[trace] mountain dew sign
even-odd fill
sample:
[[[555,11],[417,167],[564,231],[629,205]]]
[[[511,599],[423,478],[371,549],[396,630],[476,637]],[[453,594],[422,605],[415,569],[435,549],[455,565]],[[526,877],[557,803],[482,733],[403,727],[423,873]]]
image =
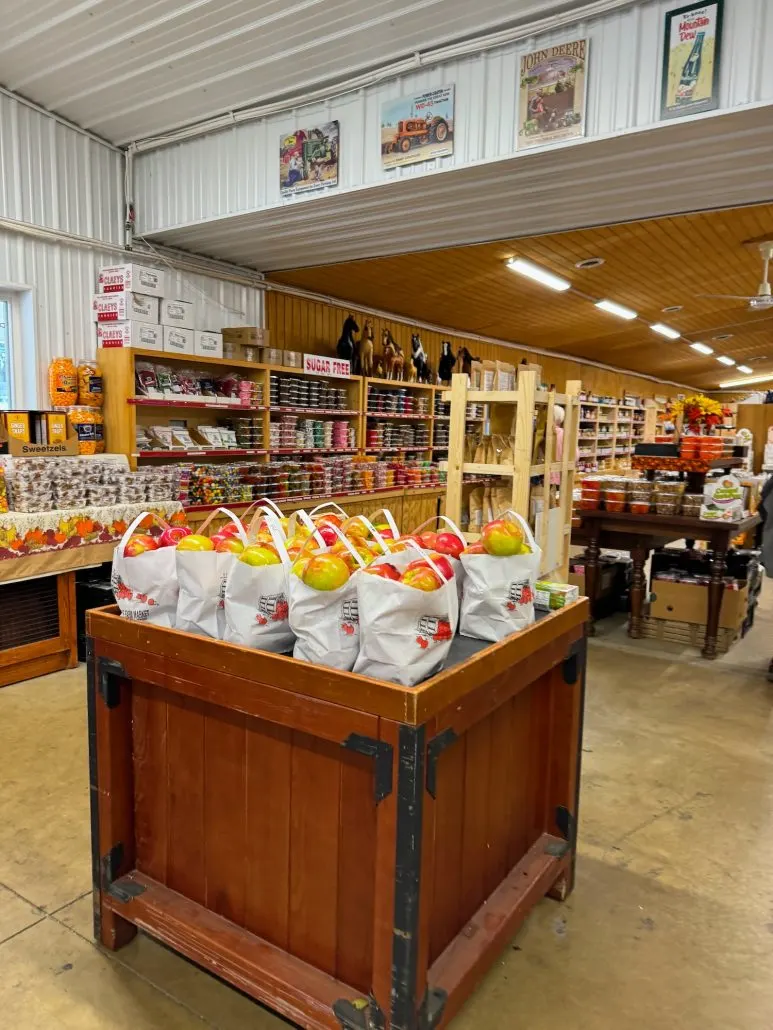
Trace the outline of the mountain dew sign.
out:
[[[666,13],[661,95],[661,118],[681,117],[714,109],[719,105],[719,81],[723,7],[723,0],[711,0],[705,3],[691,4]]]

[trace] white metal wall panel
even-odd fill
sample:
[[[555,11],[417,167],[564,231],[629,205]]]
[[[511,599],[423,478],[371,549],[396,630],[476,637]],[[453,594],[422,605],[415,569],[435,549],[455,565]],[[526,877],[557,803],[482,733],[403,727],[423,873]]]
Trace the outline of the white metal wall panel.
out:
[[[65,126],[50,117],[0,92],[0,216],[117,244],[122,241],[123,201],[123,158],[121,153]]]
[[[256,122],[239,124],[225,131],[137,156],[135,167],[140,231],[151,233],[168,228],[260,209],[320,203],[319,198],[306,196],[282,202],[279,191],[278,144],[280,135],[298,127],[337,117],[341,123],[340,187],[332,196],[403,179],[412,179],[510,157],[514,152],[519,57],[530,50],[586,34],[590,38],[587,137],[591,140],[658,125],[664,16],[674,0],[651,1],[515,45],[417,72],[329,103]],[[380,158],[380,106],[384,100],[445,83],[456,85],[455,154],[451,157],[383,173]],[[773,62],[766,58],[773,50],[773,11],[769,0],[726,0],[721,83],[721,109],[730,111],[750,104],[773,103]],[[564,147],[562,161],[573,161]],[[312,252],[307,263],[315,263]]]

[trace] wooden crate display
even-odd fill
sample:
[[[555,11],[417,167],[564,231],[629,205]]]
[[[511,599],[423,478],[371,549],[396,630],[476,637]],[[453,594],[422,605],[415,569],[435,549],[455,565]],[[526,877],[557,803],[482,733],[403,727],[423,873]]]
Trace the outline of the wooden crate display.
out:
[[[457,523],[461,521],[466,477],[498,477],[501,485],[506,478],[508,485],[495,508],[495,513],[508,506],[532,523],[537,541],[543,551],[542,575],[554,575],[565,581],[568,571],[572,503],[577,447],[580,381],[568,381],[565,393],[537,390],[537,372],[519,369],[517,387],[515,391],[483,391],[469,389],[467,375],[453,375],[451,390],[444,392],[443,398],[451,401],[451,413],[448,470],[445,513]],[[483,420],[491,438],[500,437],[508,442],[504,452],[508,460],[495,463],[468,460],[467,407],[469,403],[482,404],[487,413]],[[555,427],[555,404],[563,405],[565,411],[562,459],[554,461]],[[557,502],[550,485],[551,474],[559,477]],[[544,434],[543,446],[537,454],[538,437]],[[541,511],[536,512],[539,492],[542,496]],[[531,481],[538,477],[541,484],[536,490]],[[467,536],[474,540],[478,534],[471,531]]]
[[[495,645],[457,636],[447,668],[415,689],[120,618],[115,607],[88,612],[92,645],[88,674],[95,935],[109,949],[121,948],[141,929],[307,1030],[421,1030],[448,1025],[535,903],[548,893],[563,900],[573,883],[584,693],[586,600],[541,618],[535,625]]]

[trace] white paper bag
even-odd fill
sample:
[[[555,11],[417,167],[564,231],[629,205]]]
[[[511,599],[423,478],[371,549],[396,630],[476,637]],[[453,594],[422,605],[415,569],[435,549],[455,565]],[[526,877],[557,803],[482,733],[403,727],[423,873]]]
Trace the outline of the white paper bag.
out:
[[[289,624],[297,639],[293,651],[294,658],[345,671],[351,670],[359,651],[359,623],[357,603],[357,581],[361,573],[356,570],[344,585],[335,591],[319,591],[307,585],[295,575],[289,575]],[[345,541],[359,566],[364,568],[365,562],[337,528],[333,526],[338,537]],[[324,544],[315,554],[325,553],[329,550]]]
[[[234,552],[224,552],[208,551],[200,552],[176,550],[176,563],[179,586],[176,621],[176,629],[221,640],[225,630],[224,597],[227,575],[237,556]],[[219,513],[225,514],[238,528],[239,539],[246,545],[247,537],[242,524],[236,516],[226,508],[218,508],[205,520],[198,532],[202,533]]]
[[[165,529],[169,528],[166,522],[153,513],[142,512],[131,524],[114,550],[111,579],[114,596],[123,617],[170,628],[175,627],[178,596],[178,582],[176,568],[175,547],[171,546],[160,548],[132,557],[126,557],[124,552],[131,535],[149,514]]]
[[[427,527],[437,522],[442,522],[460,541],[465,548],[467,546],[467,542],[456,523],[447,516],[440,514],[427,520],[414,530],[411,535],[418,536],[427,529]],[[458,598],[461,604],[464,575],[465,575],[461,560],[450,555],[444,555],[450,563],[454,571],[455,582]]]
[[[458,624],[458,596],[452,580],[446,580],[438,590],[424,591],[403,583],[361,573],[357,578],[357,592],[360,617],[360,649],[353,672],[409,686],[415,685],[439,671],[447,658]],[[401,552],[398,557],[408,553],[411,560],[424,557],[443,581],[443,573],[427,554],[412,544],[406,552]]]
[[[280,558],[281,564],[265,566],[252,566],[237,559],[233,562],[227,575],[224,600],[225,629],[223,639],[229,642],[255,649],[283,654],[292,650],[295,638],[289,624],[289,577],[291,562],[285,547],[284,535],[277,517],[268,508],[260,508],[247,534],[251,544],[254,540],[253,531],[258,520],[264,520]]]
[[[506,557],[498,557],[485,554],[462,554],[461,559],[465,572],[461,604],[460,633],[465,636],[496,642],[531,625],[535,621],[534,602],[534,591],[540,568],[541,553],[527,522],[515,512],[507,511],[501,517],[510,516],[521,524],[526,539],[533,552]]]

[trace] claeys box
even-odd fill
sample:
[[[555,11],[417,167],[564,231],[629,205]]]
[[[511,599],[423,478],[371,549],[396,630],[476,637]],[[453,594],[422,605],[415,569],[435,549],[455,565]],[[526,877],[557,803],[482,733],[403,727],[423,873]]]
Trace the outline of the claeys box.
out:
[[[164,296],[166,284],[166,277],[163,271],[145,266],[131,263],[105,267],[100,270],[98,278],[98,289],[100,293],[133,292],[160,298]]]

